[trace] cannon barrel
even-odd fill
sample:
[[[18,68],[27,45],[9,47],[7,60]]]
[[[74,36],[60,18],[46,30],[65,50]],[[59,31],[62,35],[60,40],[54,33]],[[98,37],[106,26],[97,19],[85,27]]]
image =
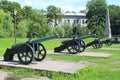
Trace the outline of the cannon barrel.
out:
[[[108,36],[109,35],[107,35],[97,38],[99,40]]]
[[[19,43],[12,45],[12,48],[16,48],[21,46],[27,43],[29,44],[33,43],[37,43],[41,42],[55,38],[58,38],[59,36],[60,35],[57,34],[49,36],[36,39],[32,40],[29,40],[25,42]]]
[[[30,43],[37,43],[41,42],[55,38],[58,38],[59,36],[60,35],[56,34],[54,35],[53,35],[45,37],[40,38],[33,40],[30,41]]]
[[[101,43],[100,40],[101,39],[109,35],[105,35],[105,36],[100,37],[86,44],[86,48],[87,47],[100,44]]]
[[[83,36],[76,38],[78,40],[87,38],[92,37],[97,37],[97,35],[96,34],[92,34],[92,35]]]
[[[68,40],[62,41],[62,44],[68,44],[70,42],[75,41],[73,40],[78,41],[79,41],[79,40],[91,37],[96,37],[96,34],[92,34],[92,35],[83,36],[71,39],[72,40]]]

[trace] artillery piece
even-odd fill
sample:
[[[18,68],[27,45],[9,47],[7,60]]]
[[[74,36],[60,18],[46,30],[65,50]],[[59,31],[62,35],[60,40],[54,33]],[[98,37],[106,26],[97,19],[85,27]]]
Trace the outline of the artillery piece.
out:
[[[54,50],[54,52],[60,52],[66,49],[67,49],[69,53],[74,54],[78,53],[79,52],[83,52],[84,51],[86,47],[85,46],[85,42],[81,39],[89,38],[90,37],[94,37],[97,35],[93,34],[93,35],[84,36],[76,38],[74,36],[74,38],[70,40],[66,40],[61,42],[63,44],[58,47],[55,47]]]
[[[104,44],[108,46],[112,45],[111,42],[111,41],[112,40],[108,39],[102,41],[100,40],[107,36],[109,35],[104,35],[106,36],[103,36],[92,41],[86,44],[86,48],[87,47],[91,46],[95,49],[101,48],[103,45]]]
[[[111,43],[116,44],[120,44],[120,42],[119,37],[114,37],[113,39],[112,37]]]
[[[60,37],[58,36],[60,35],[56,34],[54,35],[53,35],[45,37],[32,40],[30,38],[28,41],[21,43],[19,43],[12,45],[11,49],[7,48],[6,52],[4,54],[4,61],[14,60],[13,59],[13,58],[16,53],[20,62],[27,65],[28,64],[32,62],[34,58],[36,61],[40,61],[43,60],[46,56],[46,49],[42,43],[41,45],[41,42],[55,38]]]

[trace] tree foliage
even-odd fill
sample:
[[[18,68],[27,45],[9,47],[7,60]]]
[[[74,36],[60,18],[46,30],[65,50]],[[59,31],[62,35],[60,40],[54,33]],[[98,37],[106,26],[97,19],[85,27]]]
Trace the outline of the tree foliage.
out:
[[[120,6],[112,5],[111,5],[107,8],[109,8],[110,18],[110,20],[112,32],[113,35],[119,35],[120,33]]]
[[[58,33],[62,35],[62,37],[72,37],[73,35],[73,27],[66,23],[61,27],[51,28],[49,24],[47,23],[53,22],[56,24],[53,26],[56,26],[58,21],[61,21],[62,17],[62,13],[60,8],[55,6],[51,5],[47,7],[47,11],[43,10],[34,9],[30,6],[24,6],[22,9],[20,4],[16,2],[12,2],[7,0],[0,0],[0,37],[14,37],[14,18],[15,16],[13,12],[15,8],[16,10],[17,8],[17,16],[16,14],[17,20],[16,18],[17,26],[16,30],[17,37],[41,37],[49,35],[54,33]],[[87,3],[87,5],[88,11],[86,15],[86,16],[88,20],[88,28],[84,27],[77,27],[79,32],[79,36],[80,35],[88,34],[89,29],[92,32],[90,33],[95,33],[98,35],[103,35],[104,33],[105,16],[107,5],[105,0],[92,0]],[[120,26],[119,28],[120,22],[120,8],[119,6],[111,5],[109,6],[108,6],[110,13],[110,18],[111,24],[112,34],[117,35],[115,34],[120,34]],[[84,10],[83,12],[85,12]]]
[[[92,0],[88,2],[87,5],[88,11],[86,15],[86,16],[88,20],[88,27],[91,31],[92,33],[96,33],[98,35],[103,35],[103,32],[105,32],[100,30],[104,30],[105,18],[106,13],[105,15],[106,11],[106,9],[107,5],[105,0]]]
[[[16,18],[17,22],[16,20],[17,24],[16,33],[17,35],[15,36],[20,37],[41,37],[52,34],[51,29],[47,22],[48,22],[48,19],[47,19],[45,14],[44,13],[45,11],[44,10],[40,10],[34,9],[30,6],[24,6],[22,9],[20,4],[16,2],[12,2],[5,0],[1,0],[0,3],[0,15],[1,13],[0,20],[0,37],[13,37],[14,33],[13,30],[14,32],[14,25],[13,25],[15,21],[14,20],[14,16],[15,16],[13,11],[15,10],[13,9],[17,9],[17,16],[16,14],[17,20]]]
[[[62,17],[62,15],[61,8],[53,6],[54,5],[51,5],[47,7],[47,14],[48,22],[54,22],[56,24],[54,26],[58,25],[57,24],[57,19],[59,21],[61,21]]]
[[[0,16],[1,14],[0,19],[0,37],[12,37],[13,35],[13,27],[12,18],[9,12],[7,13],[5,13],[1,8],[0,11]]]

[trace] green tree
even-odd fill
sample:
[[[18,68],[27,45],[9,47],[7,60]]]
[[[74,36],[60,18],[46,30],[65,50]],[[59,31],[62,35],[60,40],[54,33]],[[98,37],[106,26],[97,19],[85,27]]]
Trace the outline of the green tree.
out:
[[[51,30],[50,26],[47,24],[47,19],[45,15],[43,10],[35,10],[37,9],[33,10],[33,13],[31,13],[35,15],[31,18],[32,22],[29,26],[28,37],[41,37],[49,35],[52,33]]]
[[[17,28],[17,37],[27,37],[29,28],[30,24],[31,26],[32,21],[29,19],[25,19],[23,20],[22,20],[18,23]]]
[[[55,27],[57,28],[53,29],[54,33],[59,34],[61,38],[65,37],[65,31],[63,27]]]
[[[13,37],[14,31],[14,27],[12,26],[14,26],[12,22],[13,19],[10,13],[11,12],[6,12],[8,13],[5,13],[3,24],[3,26],[5,37]]]
[[[73,35],[82,36],[90,34],[89,33],[89,28],[88,30],[87,26],[78,26],[80,25],[73,27]]]
[[[0,3],[0,8],[4,10],[6,12],[10,12],[12,14],[10,15],[14,17],[14,9],[17,9],[17,22],[18,22],[23,19],[23,15],[24,17],[23,12],[23,11],[20,4],[16,2],[11,2],[7,0],[1,0]]]
[[[68,23],[64,23],[64,25],[62,26],[64,29],[65,33],[64,37],[73,37],[73,31],[71,30],[73,30],[72,26]]]
[[[9,12],[7,13],[5,13],[1,8],[0,10],[0,16],[1,14],[0,19],[0,37],[13,37],[13,27],[12,18]]]
[[[42,37],[41,32],[41,26],[37,23],[33,21],[31,24],[30,26],[29,24],[28,37],[32,38],[35,37]]]
[[[23,15],[24,13],[25,17],[33,19],[32,18],[34,17],[33,10],[31,6],[24,6],[23,9]]]
[[[39,23],[39,24],[41,28],[40,32],[41,30],[41,36],[46,36],[51,34],[51,28],[48,24],[47,21],[48,23],[47,17],[46,19],[46,15],[45,15],[43,10],[34,10],[34,14],[36,14],[34,17],[34,21],[38,23]]]
[[[120,6],[112,5],[107,6],[109,7],[110,18],[111,30],[113,35],[119,35],[120,33]]]
[[[102,32],[104,32],[104,28],[105,20],[106,10],[107,4],[105,0],[92,0],[88,2],[87,5],[88,11],[86,15],[86,16],[88,20],[88,27],[91,31],[92,33],[96,33],[98,35],[100,35],[98,36],[105,34]],[[100,29],[101,30],[96,30],[96,29]],[[101,31],[102,29],[103,31]]]
[[[3,10],[1,8],[0,10],[0,16],[1,14],[0,19],[0,37],[3,37],[5,34],[4,35],[3,24],[5,14]]]
[[[56,20],[61,21],[62,17],[62,15],[61,8],[53,6],[54,5],[51,5],[47,7],[47,14],[48,22],[51,22],[56,21],[54,23],[56,24],[54,25],[56,28],[57,22],[58,21]]]

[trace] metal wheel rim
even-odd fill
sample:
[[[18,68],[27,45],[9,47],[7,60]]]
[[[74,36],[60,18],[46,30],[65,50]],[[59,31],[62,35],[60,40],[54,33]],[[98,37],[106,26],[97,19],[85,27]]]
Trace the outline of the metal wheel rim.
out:
[[[82,40],[79,41],[80,47],[79,52],[83,52],[85,49],[85,42]]]
[[[19,59],[21,63],[26,64],[26,65],[32,62],[33,58],[34,54],[33,56],[33,51],[32,47],[28,44],[26,44],[22,46],[21,49],[22,49],[18,54],[18,59]]]
[[[43,60],[46,56],[46,50],[43,44],[39,43],[39,49],[35,52],[34,57],[34,58],[36,61],[40,61]]]
[[[79,42],[75,41],[72,43],[71,44],[68,48],[67,48],[69,52],[69,53],[73,54],[77,54],[75,53],[79,52],[80,47]]]

